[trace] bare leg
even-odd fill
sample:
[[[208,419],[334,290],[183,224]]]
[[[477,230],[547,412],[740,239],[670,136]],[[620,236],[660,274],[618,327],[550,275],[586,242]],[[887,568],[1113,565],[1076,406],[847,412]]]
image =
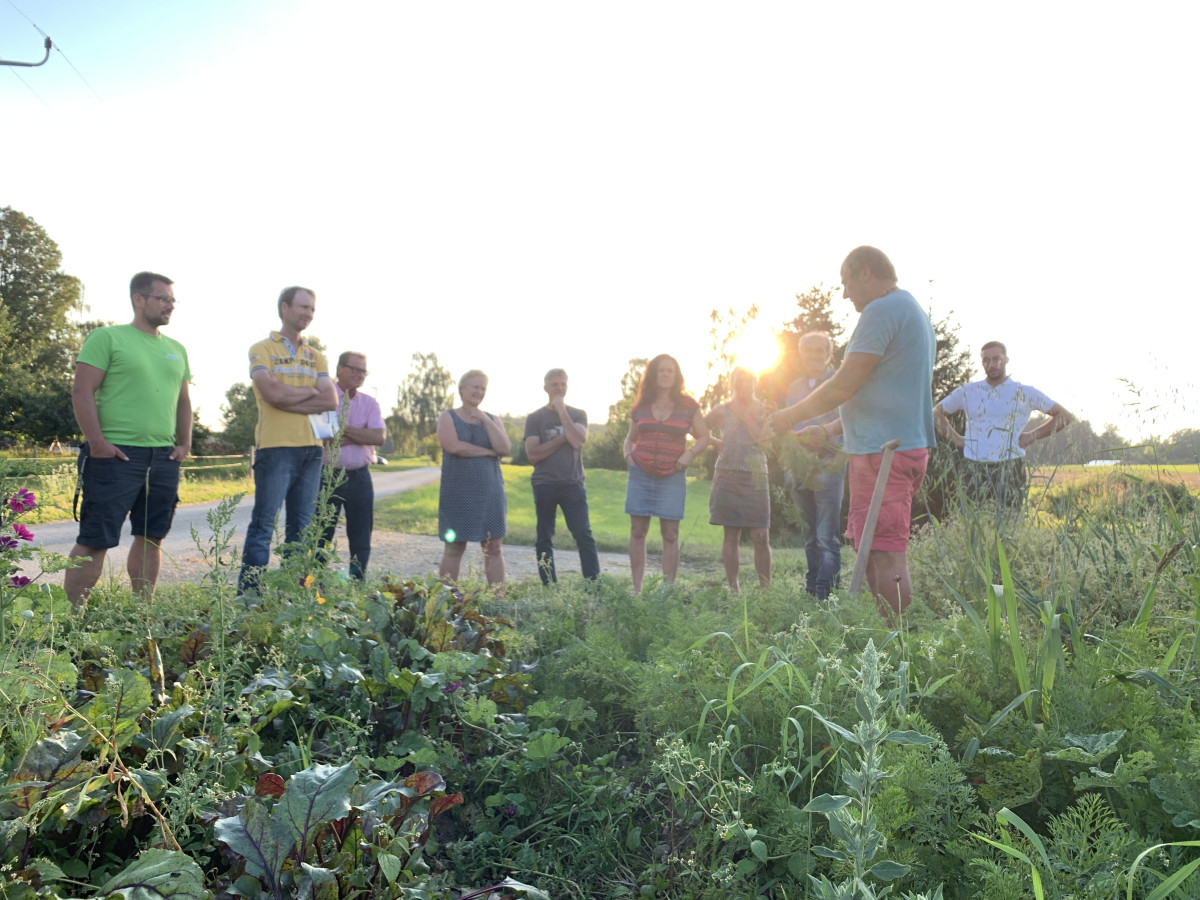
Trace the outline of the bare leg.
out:
[[[739,591],[740,542],[741,528],[734,526],[723,526],[722,558],[729,588],[734,593]]]
[[[480,543],[484,554],[484,564],[486,580],[490,586],[504,585],[506,575],[506,566],[503,554],[502,538],[493,538]]]
[[[133,592],[146,601],[152,601],[161,566],[161,540],[149,539],[144,536],[135,535],[127,559],[127,571],[129,575]]]
[[[754,548],[754,563],[760,586],[764,588],[769,585],[771,578],[772,555],[769,540],[769,530],[765,528],[750,528],[750,535]]]
[[[634,595],[641,594],[646,562],[646,540],[649,529],[650,517],[646,516],[630,516],[631,524],[630,528],[629,555]]]
[[[663,547],[662,554],[662,569],[665,582],[672,585],[675,581],[678,568],[679,556],[679,548],[678,539],[680,522],[678,521],[659,519]]]
[[[466,541],[460,542],[445,542],[443,555],[439,565],[438,574],[452,581],[458,581],[460,573],[461,562],[466,546]]]
[[[78,559],[82,557],[92,558],[64,571],[64,589],[74,609],[82,609],[86,607],[87,596],[102,572],[106,549],[88,547],[77,543],[68,554],[69,559]]]
[[[912,588],[906,552],[873,551],[869,554],[867,568],[867,579],[869,587],[877,599],[881,614],[892,622],[906,610],[911,601]]]

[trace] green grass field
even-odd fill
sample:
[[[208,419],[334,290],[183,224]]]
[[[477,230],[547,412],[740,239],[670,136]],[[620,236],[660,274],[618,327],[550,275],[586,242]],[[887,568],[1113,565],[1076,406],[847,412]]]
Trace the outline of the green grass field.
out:
[[[628,548],[629,518],[624,511],[626,476],[623,472],[593,469],[587,473],[590,521],[598,549],[623,553]],[[375,525],[378,529],[436,536],[439,486],[432,484],[404,494],[390,496],[376,502]],[[708,523],[708,502],[711,483],[700,479],[688,478],[686,514],[681,526],[681,554],[688,556],[709,558],[720,553],[723,530]],[[532,546],[536,540],[536,520],[529,478],[533,467],[503,465],[508,503],[508,532],[505,543]],[[559,514],[555,547],[574,550],[575,545]],[[652,552],[661,552],[661,541],[656,526],[652,525],[647,548]]]

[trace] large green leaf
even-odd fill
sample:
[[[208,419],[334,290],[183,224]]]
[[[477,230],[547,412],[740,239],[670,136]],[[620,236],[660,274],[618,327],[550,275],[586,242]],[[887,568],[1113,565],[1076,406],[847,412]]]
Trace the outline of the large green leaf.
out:
[[[153,705],[153,693],[149,681],[140,674],[128,669],[116,669],[105,678],[102,691],[83,711],[86,718],[105,738],[121,748],[130,743],[139,732],[138,720]]]
[[[892,731],[885,736],[884,740],[900,744],[911,745],[926,745],[934,742],[935,738],[910,730]]]
[[[314,867],[306,863],[301,863],[302,872],[298,880],[297,900],[338,900],[339,896],[337,880],[335,873],[327,868]]]
[[[554,756],[557,752],[571,743],[570,739],[561,736],[547,731],[540,734],[528,742],[525,748],[527,758],[531,760],[548,759]]]
[[[870,867],[868,872],[875,877],[883,881],[890,881],[903,876],[909,872],[910,867],[906,865],[890,860],[883,860]]]
[[[218,819],[214,827],[215,837],[244,858],[247,873],[259,879],[270,892],[277,893],[279,875],[288,856],[296,843],[287,824],[276,819],[263,803],[249,799],[239,815]]]
[[[1067,747],[1046,753],[1047,758],[1056,760],[1098,765],[1107,757],[1117,752],[1117,746],[1125,734],[1124,729],[1106,733],[1081,735],[1075,734],[1066,734],[1063,739]]]
[[[92,776],[94,763],[81,759],[81,753],[89,743],[87,736],[76,732],[67,732],[57,736],[40,741],[28,750],[21,762],[12,772],[4,789],[4,799],[0,807],[6,817],[18,817],[28,812],[40,800],[54,793],[76,787]]]
[[[99,888],[97,897],[108,898],[117,896],[132,900],[152,900],[169,897],[178,900],[201,900],[210,896],[204,886],[202,870],[186,853],[157,849],[151,849],[142,852],[134,862]]]
[[[292,838],[292,845],[307,846],[319,826],[331,820],[344,817],[350,811],[350,790],[356,779],[353,764],[348,763],[337,768],[326,765],[315,766],[293,775],[288,781],[286,791],[274,811],[277,818],[286,825]],[[301,860],[306,856],[302,849]]]
[[[802,811],[814,813],[827,814],[843,808],[852,801],[851,797],[844,795],[836,795],[822,794],[812,799],[803,807]]]

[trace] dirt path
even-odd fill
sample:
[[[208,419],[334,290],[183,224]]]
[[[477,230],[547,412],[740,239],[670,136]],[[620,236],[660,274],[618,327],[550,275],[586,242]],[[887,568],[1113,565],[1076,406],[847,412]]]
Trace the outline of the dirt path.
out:
[[[198,581],[207,571],[207,566],[192,536],[193,529],[206,546],[212,536],[206,515],[218,504],[201,503],[179,506],[171,533],[165,541],[160,583]],[[436,572],[442,551],[442,542],[434,536],[405,534],[375,530],[372,541],[372,554],[368,574],[378,576],[386,573],[411,577],[422,577]],[[441,470],[431,467],[397,472],[374,472],[373,478],[377,498],[403,492],[437,480]],[[34,525],[35,544],[66,555],[74,544],[78,528],[77,522],[67,521]],[[508,577],[514,581],[537,577],[535,553],[532,547],[506,546],[505,553]],[[130,538],[127,525],[120,546],[108,552],[105,562],[105,576],[126,580],[124,569]],[[628,554],[603,551],[600,555],[601,572],[614,575],[629,575]],[[236,529],[231,544],[240,550],[253,501],[247,496],[239,505],[230,524]],[[468,546],[461,573],[482,578],[483,558],[479,545]],[[556,553],[556,565],[560,574],[580,573],[578,553],[571,550]],[[648,573],[658,572],[660,561],[656,556],[648,559]],[[339,525],[336,540],[341,548],[345,548],[344,526]],[[45,577],[50,584],[62,584],[60,574]],[[685,564],[680,569],[687,572],[693,568]]]

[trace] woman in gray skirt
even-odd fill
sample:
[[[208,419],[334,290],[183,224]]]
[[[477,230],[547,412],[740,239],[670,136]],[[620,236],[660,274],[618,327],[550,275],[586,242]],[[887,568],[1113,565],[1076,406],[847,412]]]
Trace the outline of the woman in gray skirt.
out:
[[[712,410],[705,418],[707,426],[720,431],[720,439],[713,438],[719,450],[710,497],[710,524],[724,526],[722,556],[730,591],[739,591],[739,551],[742,528],[748,529],[754,549],[754,562],[760,586],[767,587],[771,573],[771,551],[769,543],[770,505],[766,458],[759,443],[770,435],[765,424],[766,407],[754,397],[756,379],[753,372],[738,366],[730,375],[733,398]]]

